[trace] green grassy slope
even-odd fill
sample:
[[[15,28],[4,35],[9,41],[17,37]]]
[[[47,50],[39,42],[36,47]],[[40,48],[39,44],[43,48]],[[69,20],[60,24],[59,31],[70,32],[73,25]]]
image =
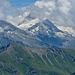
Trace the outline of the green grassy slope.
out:
[[[14,45],[13,44],[9,46],[6,51],[5,51],[1,53],[0,54],[0,75],[70,75],[75,72],[75,50],[71,49],[54,49],[40,48],[42,49],[38,48],[37,49],[35,48],[25,48],[20,46]]]

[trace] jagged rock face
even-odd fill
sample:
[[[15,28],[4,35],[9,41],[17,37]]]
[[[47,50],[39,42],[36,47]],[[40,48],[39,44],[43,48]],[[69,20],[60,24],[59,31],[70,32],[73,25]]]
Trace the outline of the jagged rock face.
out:
[[[13,25],[7,22],[3,21],[2,20],[0,21],[0,47],[2,47],[2,46],[7,46],[8,44],[10,44],[10,43],[15,43],[20,45],[24,45],[25,46],[26,45],[27,46],[33,47],[35,45],[35,47],[39,45],[37,43],[39,43],[39,42],[41,43],[40,40],[38,40],[37,38],[34,38],[34,37],[30,36],[26,32],[20,29],[16,28],[15,26],[12,25]],[[33,42],[33,44],[31,44]],[[36,40],[35,39],[36,39]],[[35,44],[36,43],[36,44]],[[36,44],[37,44],[37,45]]]
[[[34,35],[41,39],[43,41],[50,44],[50,43],[56,45],[60,46],[61,44],[62,46],[62,43],[64,40],[57,36],[56,37],[56,33],[60,33],[59,32],[63,34],[64,33],[55,26],[54,26],[53,22],[52,24],[49,20],[45,20],[42,22],[40,22],[33,26],[28,29],[28,33],[29,31],[30,35]],[[59,44],[57,44],[58,42],[56,41],[59,41]]]
[[[63,47],[69,47],[67,46],[72,47],[74,47],[74,44],[73,44],[75,40],[75,37],[74,37],[68,33],[63,31],[59,29],[51,22],[47,19],[43,21],[35,24],[35,25],[29,28],[28,28],[27,32],[31,33],[30,34],[30,35],[36,36],[43,41],[49,44],[52,44]]]
[[[42,22],[37,23],[34,25],[30,27],[26,30],[22,30],[7,22],[1,20],[0,23],[0,41],[1,39],[0,43],[0,47],[5,46],[11,43],[16,43],[20,45],[34,47],[57,47],[55,46],[64,47],[75,47],[74,41],[75,43],[75,38],[69,34],[67,33],[65,33],[57,28],[53,23],[46,19],[47,20],[43,20]]]
[[[0,20],[0,47],[5,46],[6,46],[12,42],[12,43],[15,42],[16,42],[16,43],[21,41],[17,40],[16,39],[18,38],[14,38],[17,36],[15,35],[18,31],[19,32],[21,31],[19,29],[15,27],[11,24],[7,22]],[[16,30],[17,30],[17,31],[16,32]],[[23,42],[21,42],[21,43],[22,43]]]

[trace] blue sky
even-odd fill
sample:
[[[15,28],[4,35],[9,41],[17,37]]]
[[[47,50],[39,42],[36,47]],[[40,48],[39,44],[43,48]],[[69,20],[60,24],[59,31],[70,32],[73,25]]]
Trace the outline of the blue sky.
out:
[[[36,1],[37,0],[9,0],[12,6],[17,7],[21,7],[25,6],[30,5]]]

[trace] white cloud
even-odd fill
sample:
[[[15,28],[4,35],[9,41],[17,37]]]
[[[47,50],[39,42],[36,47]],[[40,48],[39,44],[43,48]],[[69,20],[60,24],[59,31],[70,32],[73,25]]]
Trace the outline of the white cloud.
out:
[[[35,6],[39,6],[37,7],[41,8],[45,7],[49,9],[48,10],[52,11],[55,10],[55,2],[53,1],[47,1],[49,2],[41,1],[36,1],[35,4]]]
[[[69,14],[69,10],[70,11],[72,7],[70,2],[68,1],[70,0],[58,0],[59,7],[58,5],[58,7],[60,12],[61,12],[65,14]]]
[[[40,18],[45,17],[43,18],[48,18],[49,16],[50,20],[55,20],[53,21],[57,22],[58,25],[62,25],[60,24],[65,25],[65,24],[70,25],[75,24],[75,17],[74,19],[75,12],[74,14],[75,10],[75,1],[73,0],[39,0],[35,2],[35,6],[37,7],[33,7],[34,5],[31,7],[32,6],[28,7],[23,7],[22,6],[21,11],[20,8],[12,7],[10,3],[9,4],[9,0],[0,0],[0,19],[4,19],[8,18],[9,21],[12,21],[10,20],[17,16],[21,13],[23,13],[20,11],[26,12],[27,12],[33,13],[34,16]],[[19,17],[21,17],[20,15]],[[40,8],[37,8],[38,7]],[[18,19],[17,20],[18,22]],[[16,20],[15,21],[16,23]]]
[[[4,19],[5,17],[5,15],[1,9],[0,10],[0,19]]]
[[[46,15],[50,15],[50,12],[45,12]]]
[[[4,30],[1,26],[0,28],[0,33],[3,32],[4,32]]]
[[[35,6],[39,7],[41,9],[47,9],[45,12],[45,13],[47,17],[46,18],[50,18],[49,19],[54,21],[58,23],[55,24],[60,25],[67,25],[65,26],[70,25],[74,25],[75,23],[74,13],[75,15],[74,11],[75,13],[75,1],[73,0],[39,0],[41,1],[36,1],[35,4]],[[41,10],[41,12],[42,12],[42,11]],[[42,13],[41,14],[42,16]],[[49,15],[49,13],[50,13],[50,14]],[[45,16],[45,15],[44,14],[44,16]],[[48,15],[49,16],[47,16],[47,15]]]
[[[35,6],[40,7],[38,8],[42,8],[45,7],[51,11],[56,10],[58,9],[59,11],[65,14],[68,14],[72,7],[72,6],[69,0],[56,0],[58,1],[54,0],[40,0],[42,1],[37,1],[35,2]]]
[[[0,19],[6,19],[6,11],[8,7],[9,9],[10,5],[9,3],[8,0],[0,0]]]
[[[19,8],[12,7],[9,1],[10,0],[0,0],[0,19],[6,20],[7,19],[7,15],[11,15],[14,16],[19,14]]]

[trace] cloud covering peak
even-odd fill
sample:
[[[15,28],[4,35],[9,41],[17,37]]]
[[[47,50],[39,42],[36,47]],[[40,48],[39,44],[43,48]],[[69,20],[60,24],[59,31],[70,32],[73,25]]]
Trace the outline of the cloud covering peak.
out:
[[[58,1],[54,0],[39,0],[41,1],[37,1],[35,2],[35,6],[36,6],[40,8],[47,7],[50,11],[54,10],[58,10],[57,9],[61,12],[65,14],[68,14],[72,7],[72,6],[69,0],[56,0]]]
[[[20,8],[16,7],[12,7],[12,6],[9,1],[10,0],[0,0],[0,19],[8,20],[7,19],[7,18],[12,19],[14,19],[12,18],[20,15],[26,12],[28,12],[32,14],[33,14],[33,16],[40,18],[43,18],[41,17],[46,18],[47,18],[54,21],[57,25],[65,25],[68,26],[66,25],[75,26],[75,17],[74,19],[75,12],[74,14],[75,10],[75,1],[73,0],[38,0],[31,6],[25,7],[27,6],[23,7],[18,7]],[[40,14],[40,17],[39,16]]]
[[[45,13],[49,16],[47,17],[51,17],[49,18],[55,21],[57,21],[55,22],[59,25],[73,25],[74,27],[75,22],[72,20],[74,20],[73,15],[74,17],[74,12],[73,14],[75,7],[74,8],[75,4],[75,1],[73,0],[39,0],[35,2],[35,6],[39,7],[41,9],[45,8],[49,11]],[[50,14],[49,15],[49,13],[50,13]]]

